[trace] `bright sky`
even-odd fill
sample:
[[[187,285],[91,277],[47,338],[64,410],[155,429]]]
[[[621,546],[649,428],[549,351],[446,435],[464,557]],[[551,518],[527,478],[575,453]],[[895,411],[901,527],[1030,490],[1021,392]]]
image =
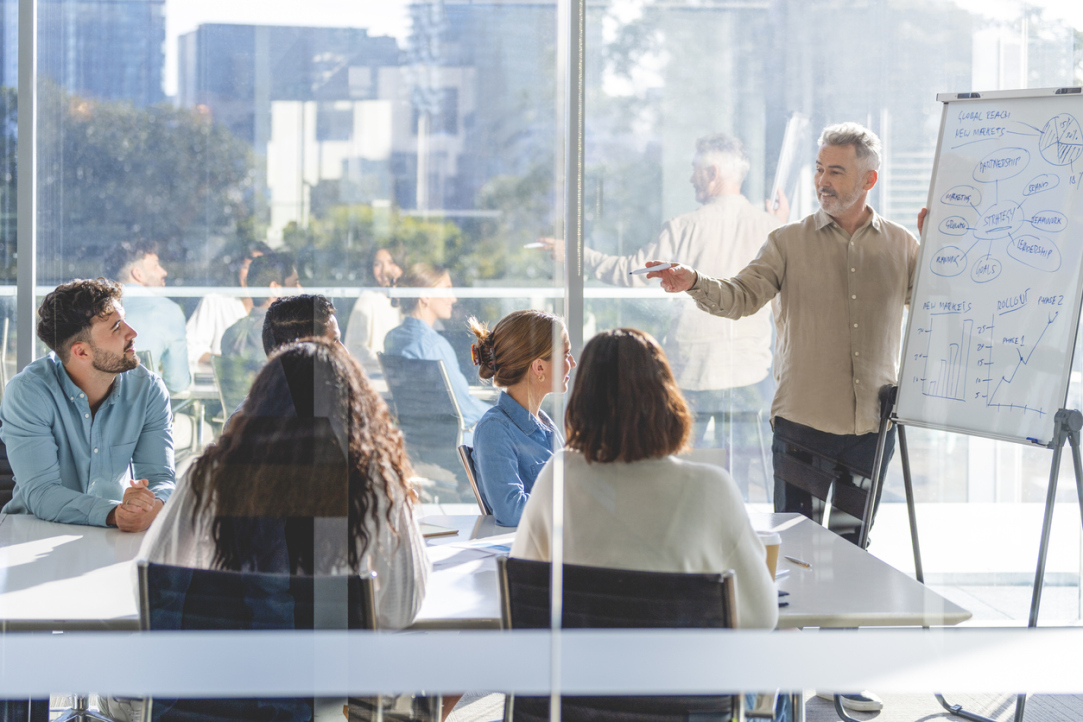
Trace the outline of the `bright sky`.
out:
[[[204,23],[225,23],[367,28],[371,35],[390,35],[403,40],[409,33],[408,0],[294,0],[283,2],[272,0],[166,0],[166,44],[165,93],[175,95],[177,82],[176,71],[177,38]],[[1017,19],[1024,4],[1018,0],[951,0],[957,5],[973,12],[1007,20]],[[1045,9],[1047,17],[1064,19],[1077,28],[1083,28],[1083,0],[1032,0],[1025,4]],[[639,1],[618,4],[639,5]]]

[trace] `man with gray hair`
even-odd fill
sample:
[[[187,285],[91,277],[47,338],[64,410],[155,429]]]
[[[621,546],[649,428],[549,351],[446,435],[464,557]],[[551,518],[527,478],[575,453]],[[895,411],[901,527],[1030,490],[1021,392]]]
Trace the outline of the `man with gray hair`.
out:
[[[919,245],[906,229],[881,217],[865,202],[878,177],[881,143],[875,134],[857,123],[843,123],[825,128],[819,140],[814,187],[822,209],[800,221],[771,232],[755,260],[727,281],[683,265],[646,275],[662,279],[662,287],[670,293],[685,291],[708,313],[734,319],[753,314],[774,300],[777,341],[775,376],[778,384],[772,408],[776,511],[798,512],[813,517],[813,501],[810,493],[779,478],[777,470],[785,463],[797,473],[813,475],[786,459],[792,454],[807,456],[806,448],[826,459],[820,475],[834,473],[835,462],[872,475],[879,425],[879,388],[896,382],[903,309],[910,302]],[[876,711],[883,707],[878,697],[866,691],[841,696],[842,705],[856,711]],[[880,490],[894,447],[894,427],[888,437],[880,480]],[[858,542],[851,518],[846,538]]]
[[[583,248],[584,272],[610,285],[644,288],[650,285],[643,275],[629,275],[632,270],[643,268],[646,260],[660,258],[698,268],[710,276],[727,277],[736,273],[753,259],[769,233],[789,215],[788,203],[780,203],[779,218],[754,206],[740,192],[751,163],[740,141],[722,132],[697,139],[690,180],[701,208],[668,220],[657,239],[628,256],[607,255],[590,248]],[[765,395],[756,385],[767,378],[772,359],[770,311],[764,308],[740,321],[702,314],[691,299],[675,305],[663,344],[677,383],[696,413],[695,445],[705,445],[703,437],[713,416],[720,436],[723,413],[731,409],[756,411],[765,405]],[[561,239],[542,238],[558,261],[563,261],[564,244]],[[747,482],[746,474],[739,474],[743,487]]]
[[[707,313],[736,319],[757,312],[774,299],[778,342],[774,369],[778,385],[772,408],[776,470],[790,443],[872,474],[879,423],[879,389],[896,381],[903,311],[910,299],[918,251],[917,241],[906,229],[881,217],[865,201],[877,181],[881,146],[876,134],[853,122],[826,127],[820,138],[814,183],[821,210],[771,233],[756,259],[727,281],[685,266],[646,274],[660,279],[668,292],[686,291]],[[775,509],[813,515],[811,495],[775,476]],[[888,443],[881,481],[894,447],[893,428]]]

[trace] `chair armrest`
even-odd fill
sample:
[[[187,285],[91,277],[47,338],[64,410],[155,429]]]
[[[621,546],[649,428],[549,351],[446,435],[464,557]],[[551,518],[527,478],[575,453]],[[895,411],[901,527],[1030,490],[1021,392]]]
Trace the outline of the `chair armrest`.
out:
[[[774,719],[779,695],[779,691],[777,689],[769,693],[756,693],[753,705],[745,711],[745,717],[752,719]]]

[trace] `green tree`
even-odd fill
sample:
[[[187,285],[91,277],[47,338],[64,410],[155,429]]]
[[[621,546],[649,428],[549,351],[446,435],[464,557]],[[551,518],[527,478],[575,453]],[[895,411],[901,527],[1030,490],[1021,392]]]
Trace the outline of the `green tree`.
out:
[[[39,255],[42,278],[58,279],[101,272],[96,259],[116,242],[138,236],[159,242],[174,276],[199,281],[209,273],[212,259],[228,241],[258,236],[259,230],[253,216],[254,163],[249,145],[204,114],[163,104],[141,109],[127,103],[88,100],[47,84],[40,93],[38,133],[40,222],[39,229]]]

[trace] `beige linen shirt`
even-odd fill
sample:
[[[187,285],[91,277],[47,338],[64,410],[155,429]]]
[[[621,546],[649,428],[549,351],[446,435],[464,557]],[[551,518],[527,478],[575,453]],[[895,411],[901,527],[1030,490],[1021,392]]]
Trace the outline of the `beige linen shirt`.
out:
[[[771,231],[780,224],[777,218],[754,206],[741,195],[716,196],[695,211],[675,217],[666,223],[657,239],[630,256],[610,256],[589,248],[583,249],[585,272],[610,285],[637,287],[655,285],[642,275],[629,276],[629,271],[643,267],[648,260],[676,261],[695,268],[710,276],[724,278],[734,275],[753,259]],[[725,389],[755,384],[766,378],[771,362],[771,331],[769,310],[765,309],[740,321],[703,314],[690,299],[675,299],[670,326],[662,343],[680,389],[695,391]]]
[[[702,310],[734,319],[757,312],[778,295],[774,307],[777,336],[775,374],[778,385],[772,408],[772,418],[779,417],[832,434],[863,434],[876,431],[879,425],[879,390],[883,385],[896,383],[904,307],[910,301],[919,244],[906,229],[881,217],[870,208],[871,218],[850,237],[824,210],[772,232],[756,259],[731,279],[721,280],[702,275],[688,292]]]

